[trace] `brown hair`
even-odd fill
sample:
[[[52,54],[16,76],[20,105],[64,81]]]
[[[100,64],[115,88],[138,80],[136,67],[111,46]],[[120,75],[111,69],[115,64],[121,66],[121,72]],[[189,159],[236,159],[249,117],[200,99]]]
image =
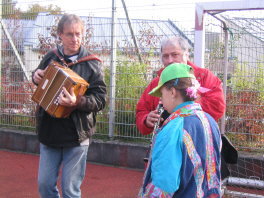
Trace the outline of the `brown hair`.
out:
[[[71,24],[75,23],[79,24],[77,23],[81,24],[83,30],[84,28],[84,24],[80,17],[76,15],[72,14],[64,14],[60,20],[57,27],[57,32],[58,34],[62,34],[63,33],[64,25],[67,24]]]
[[[183,98],[184,102],[189,101],[193,101],[196,99],[187,95],[187,91],[186,90],[187,88],[192,86],[192,78],[187,77],[189,78],[187,78],[179,78],[171,80],[165,83],[163,86],[168,89],[174,88],[179,91],[181,95]]]

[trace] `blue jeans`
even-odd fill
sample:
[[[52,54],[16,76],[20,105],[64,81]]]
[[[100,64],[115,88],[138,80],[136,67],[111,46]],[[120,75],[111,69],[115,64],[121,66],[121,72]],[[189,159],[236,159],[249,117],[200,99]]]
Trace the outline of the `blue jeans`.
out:
[[[80,187],[82,182],[85,175],[88,146],[81,146],[66,148],[56,148],[50,147],[40,144],[40,157],[38,177],[38,183],[40,196],[43,198],[58,198],[60,197],[57,186],[57,182],[59,174],[60,166],[62,169],[61,184],[62,190],[62,194],[63,198],[81,198],[81,192]]]

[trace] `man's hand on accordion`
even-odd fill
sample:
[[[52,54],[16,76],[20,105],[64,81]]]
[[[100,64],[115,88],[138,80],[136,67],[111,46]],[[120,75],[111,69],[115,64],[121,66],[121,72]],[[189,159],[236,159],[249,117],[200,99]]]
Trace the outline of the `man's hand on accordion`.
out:
[[[43,70],[42,69],[38,69],[34,72],[33,77],[33,82],[38,85],[43,77],[47,68]]]
[[[76,95],[74,94],[74,90],[73,86],[70,90],[70,92],[67,91],[65,87],[63,87],[63,90],[60,95],[59,100],[59,104],[63,106],[70,107],[78,106],[77,105],[78,101]]]

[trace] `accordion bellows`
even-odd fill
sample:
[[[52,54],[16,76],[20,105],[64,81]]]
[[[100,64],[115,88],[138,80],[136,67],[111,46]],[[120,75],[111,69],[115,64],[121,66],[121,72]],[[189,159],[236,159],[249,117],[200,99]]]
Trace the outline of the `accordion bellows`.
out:
[[[59,97],[62,91],[62,88],[65,87],[69,92],[73,86],[75,95],[83,95],[87,89],[89,85],[85,80],[72,70],[70,68],[64,67],[57,62],[53,60],[49,65],[42,79],[34,93],[32,97],[32,100],[42,107],[47,113],[54,117],[59,118],[67,118],[74,109],[74,107],[67,107],[63,106],[58,103]]]

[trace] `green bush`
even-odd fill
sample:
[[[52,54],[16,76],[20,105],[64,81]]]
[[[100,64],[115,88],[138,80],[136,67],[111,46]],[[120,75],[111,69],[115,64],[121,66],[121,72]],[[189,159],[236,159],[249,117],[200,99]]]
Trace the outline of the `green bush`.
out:
[[[243,148],[264,150],[264,130],[264,120],[263,122],[264,114],[264,64],[259,64],[254,70],[245,65],[242,66],[238,65],[230,81],[230,88],[227,92],[227,108],[226,115],[228,119],[226,126],[226,130],[237,146]]]
[[[133,61],[118,61],[116,67],[116,82],[115,105],[115,125],[114,134],[115,136],[130,137],[134,138],[137,132],[135,124],[135,110],[137,102],[140,97],[143,90],[147,85],[146,75],[147,71],[147,64],[141,64],[137,62]],[[106,67],[105,72],[105,80],[108,86],[108,96],[110,92],[110,69]],[[102,121],[103,120],[107,122],[109,118],[108,116],[103,116],[99,119]],[[105,111],[109,110],[109,107],[106,107]],[[104,119],[101,118],[104,117]]]

